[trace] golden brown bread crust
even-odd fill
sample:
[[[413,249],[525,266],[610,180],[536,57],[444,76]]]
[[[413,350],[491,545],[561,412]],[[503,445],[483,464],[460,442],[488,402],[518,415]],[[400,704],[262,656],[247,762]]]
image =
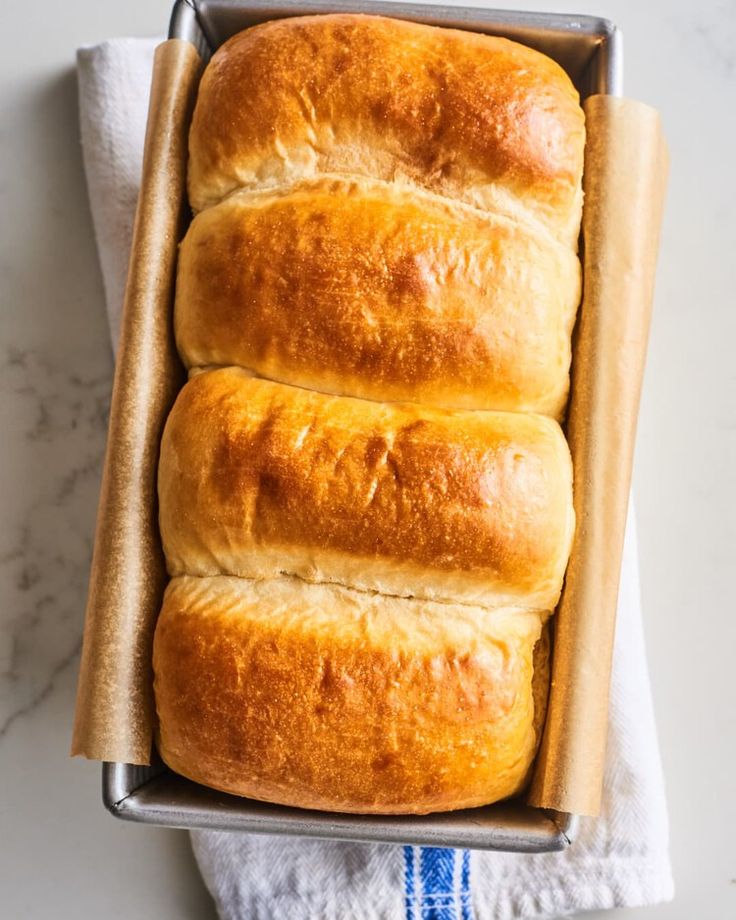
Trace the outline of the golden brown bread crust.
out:
[[[196,216],[180,249],[175,314],[177,345],[186,365],[241,365],[271,379],[328,392],[390,401],[407,400],[438,406],[539,412],[559,418],[567,400],[571,334],[580,292],[580,266],[574,252],[528,227],[431,196],[366,180],[321,180],[287,192],[238,194]]]
[[[382,593],[493,606],[516,605],[551,610],[558,600],[572,536],[571,465],[568,448],[558,424],[537,415],[436,410],[411,404],[387,404],[327,395],[253,378],[241,370],[230,368],[198,374],[181,391],[164,429],[159,472],[160,526],[170,574],[216,575],[227,574],[264,578],[286,572],[313,581],[337,582]]]
[[[423,813],[477,806],[515,794],[522,787],[536,748],[531,652],[540,633],[541,615],[518,610],[490,612],[471,607],[378,596],[334,586],[308,584],[286,577],[260,582],[240,578],[181,578],[169,583],[154,643],[155,696],[160,727],[158,746],[164,760],[179,774],[224,791],[291,806],[357,813]]]
[[[423,813],[482,805],[516,793],[524,786],[542,729],[549,676],[546,616],[558,599],[572,536],[571,462],[559,425],[539,415],[459,411],[490,407],[560,415],[566,398],[571,329],[579,292],[579,267],[574,256],[580,219],[584,123],[576,92],[561,68],[540,54],[503,39],[366,16],[330,15],[269,22],[237,35],[215,54],[202,80],[190,135],[189,192],[197,216],[181,249],[175,322],[178,344],[187,365],[235,364],[286,383],[386,402],[345,398],[260,380],[237,368],[198,373],[180,394],[164,433],[159,474],[161,532],[172,580],[156,630],[154,659],[159,751],[174,771],[220,790],[293,806],[359,813]]]
[[[292,18],[264,23],[237,34],[216,51],[202,78],[190,133],[189,196],[196,211],[213,204],[238,187],[263,188],[284,185],[327,173],[362,176],[412,184],[500,213],[541,220],[555,236],[574,247],[580,221],[584,123],[578,95],[565,72],[547,56],[502,38],[372,16],[340,14]]]

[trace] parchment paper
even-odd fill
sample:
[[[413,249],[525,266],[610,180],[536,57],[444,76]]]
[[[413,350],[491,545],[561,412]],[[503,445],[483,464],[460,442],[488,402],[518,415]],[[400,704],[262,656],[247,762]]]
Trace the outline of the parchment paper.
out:
[[[155,56],[140,196],[136,216],[113,392],[89,590],[71,753],[93,759],[145,765],[150,763],[153,713],[151,658],[152,636],[166,578],[157,525],[156,470],[163,422],[184,379],[175,350],[171,323],[176,252],[185,205],[186,140],[201,63],[191,43],[173,39],[159,46]]]
[[[606,96],[592,96],[584,103],[588,136],[585,155],[583,237],[584,295],[574,342],[572,384],[567,431],[573,459],[576,533],[561,601],[556,615],[550,698],[545,730],[529,797],[529,804],[582,815],[595,815],[599,812],[605,751],[609,687],[619,578],[636,428],[649,327],[668,159],[656,111],[638,102]]]

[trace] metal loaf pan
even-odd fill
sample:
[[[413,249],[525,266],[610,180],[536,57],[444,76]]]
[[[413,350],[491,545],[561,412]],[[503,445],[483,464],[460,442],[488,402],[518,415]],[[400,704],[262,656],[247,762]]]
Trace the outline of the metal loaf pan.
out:
[[[149,768],[120,763],[103,763],[103,800],[106,807],[118,818],[144,823],[185,828],[205,828],[338,839],[538,853],[565,849],[573,842],[577,823],[576,816],[533,808],[517,800],[476,809],[418,817],[364,816],[313,812],[252,801],[211,790],[176,775],[157,759]],[[191,41],[205,61],[226,39],[244,28],[275,18],[329,12],[360,12],[386,15],[437,25],[501,35],[534,47],[558,61],[570,75],[583,98],[593,94],[622,94],[622,62],[621,35],[610,21],[594,17],[385,2],[378,0],[313,0],[303,3],[296,0],[177,0],[172,13],[168,37]]]

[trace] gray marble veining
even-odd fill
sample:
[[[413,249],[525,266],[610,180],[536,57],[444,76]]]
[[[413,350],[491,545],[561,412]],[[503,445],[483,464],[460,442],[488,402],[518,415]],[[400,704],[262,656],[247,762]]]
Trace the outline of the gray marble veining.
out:
[[[110,384],[110,373],[65,367],[48,354],[32,348],[6,347],[0,361],[0,389],[12,408],[12,442],[23,450],[23,461],[15,487],[24,498],[22,514],[14,520],[6,520],[0,532],[0,577],[3,587],[2,617],[3,627],[0,637],[0,741],[15,720],[32,709],[50,693],[59,674],[75,660],[80,646],[81,605],[85,594],[92,537],[89,512],[96,502],[104,445]]]

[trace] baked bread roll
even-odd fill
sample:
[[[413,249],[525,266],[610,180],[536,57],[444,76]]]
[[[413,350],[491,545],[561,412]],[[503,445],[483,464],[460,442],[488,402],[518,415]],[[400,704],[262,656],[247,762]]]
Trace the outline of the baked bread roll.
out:
[[[190,132],[189,194],[194,210],[201,210],[238,188],[261,189],[282,186],[329,173],[360,176],[419,187],[516,219],[537,221],[566,245],[575,246],[579,230],[585,119],[569,76],[547,56],[503,38],[373,16],[342,14],[300,17],[264,23],[237,34],[216,51],[203,76]]]
[[[196,216],[182,245],[179,260],[175,314],[176,341],[186,366],[241,365],[271,379],[333,393],[390,401],[412,400],[438,406],[538,412],[559,418],[567,401],[571,334],[580,294],[580,265],[574,251],[528,225],[495,216],[423,192],[366,179],[322,180],[279,191],[237,194]]]
[[[309,585],[288,576],[261,581],[225,577],[205,578],[180,577],[169,583],[156,632],[154,647],[155,688],[159,722],[158,746],[164,760],[182,776],[227,792],[298,807],[358,813],[421,813],[470,807],[514,794],[522,787],[536,747],[546,691],[545,657],[533,671],[533,651],[540,634],[542,616],[523,610],[494,611],[363,593],[328,585]]]
[[[225,574],[263,579],[287,573],[315,582],[336,582],[363,590],[492,607],[511,605],[550,610],[559,598],[573,530],[570,453],[558,424],[545,417],[521,414],[445,411],[409,404],[387,404],[328,395],[253,378],[238,368],[199,373],[184,387],[168,419],[163,436],[159,473],[160,527],[170,574],[206,576]]]

